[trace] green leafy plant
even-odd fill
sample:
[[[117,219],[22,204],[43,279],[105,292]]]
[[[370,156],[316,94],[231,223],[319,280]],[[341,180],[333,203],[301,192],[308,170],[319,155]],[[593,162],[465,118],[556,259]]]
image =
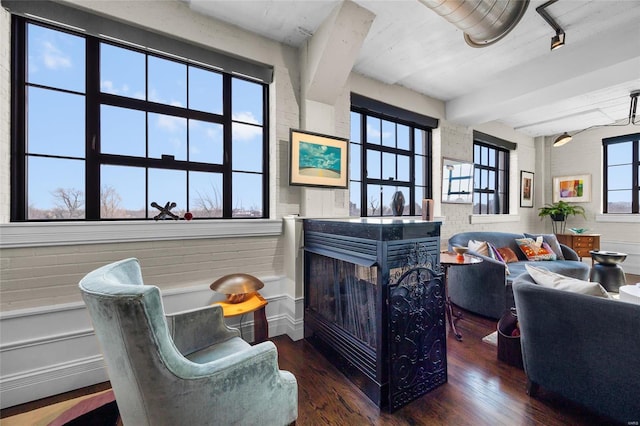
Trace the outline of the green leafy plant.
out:
[[[552,229],[554,233],[564,233],[568,216],[573,215],[580,215],[586,219],[585,211],[583,207],[560,200],[560,201],[551,204],[547,204],[539,209],[538,216],[542,218],[549,216],[552,220]]]

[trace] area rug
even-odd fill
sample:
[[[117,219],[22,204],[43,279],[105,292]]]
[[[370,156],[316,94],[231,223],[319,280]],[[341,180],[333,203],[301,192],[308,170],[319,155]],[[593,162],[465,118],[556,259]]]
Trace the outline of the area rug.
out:
[[[112,426],[120,424],[119,418],[119,414],[113,391],[110,390],[83,400],[64,412],[47,426]]]
[[[493,346],[497,346],[498,331],[495,331],[494,332],[482,338],[482,341]]]

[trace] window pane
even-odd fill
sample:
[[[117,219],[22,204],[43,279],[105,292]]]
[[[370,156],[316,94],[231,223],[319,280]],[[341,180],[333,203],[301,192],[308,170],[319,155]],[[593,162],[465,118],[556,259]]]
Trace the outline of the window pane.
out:
[[[408,150],[410,149],[410,128],[404,125],[398,124],[397,127],[397,148]]]
[[[357,181],[352,181],[350,187],[349,191],[350,197],[350,202],[349,215],[358,217],[361,216],[361,205],[360,207],[361,199],[361,190],[360,188],[361,182]]]
[[[146,205],[145,192],[146,184],[145,169],[140,167],[134,167],[103,165],[101,168],[101,201],[100,218],[117,218],[121,219],[132,218],[144,218]],[[150,211],[159,212],[155,209],[149,206]],[[160,204],[162,200],[156,200]]]
[[[608,167],[608,190],[626,189],[630,189],[632,186],[632,167],[629,163],[628,165],[624,165]]]
[[[63,32],[49,29],[36,25],[28,24],[27,29],[27,81],[31,83],[80,92],[85,92],[85,41],[80,37]]]
[[[263,124],[263,89],[262,85],[244,80],[233,78],[232,81],[232,120],[255,124]]]
[[[349,163],[350,161],[349,170],[351,179],[360,180],[362,179],[361,172],[361,145],[350,143],[350,150]]]
[[[233,138],[233,170],[240,171],[249,171],[262,172],[262,149],[263,145],[262,140],[262,127],[252,125],[233,123],[232,128]]]
[[[378,151],[367,150],[367,161],[366,165],[367,169],[366,172],[367,176],[366,177],[370,179],[381,179],[381,169],[380,171],[381,163],[381,153]]]
[[[367,130],[366,128],[367,138],[367,143],[375,144],[380,145],[381,143],[381,120],[376,118],[370,117],[368,116],[366,120],[367,124]]]
[[[101,132],[101,152],[104,153],[127,156],[146,157],[146,124],[144,112],[130,109],[101,105],[101,112],[100,120]]]
[[[613,144],[607,146],[607,157],[608,165],[629,164],[632,160],[632,148],[633,146],[631,141],[628,142]]]
[[[416,129],[414,131],[414,149],[416,154],[424,155],[427,153],[426,144],[426,132],[422,130]]]
[[[380,186],[376,185],[367,185],[367,216],[381,216],[381,205],[382,207],[381,198],[381,190]]]
[[[482,189],[481,184],[481,169],[477,168],[474,168],[474,189]]]
[[[123,96],[139,99],[145,99],[145,55],[141,53],[104,43],[100,43],[100,90],[103,92]],[[126,68],[121,65],[126,63]]]
[[[419,216],[422,214],[422,200],[428,198],[426,194],[426,188],[422,186],[417,186],[414,188],[415,198],[415,214]]]
[[[504,170],[506,165],[506,156],[507,154],[503,151],[498,151],[499,162],[498,167],[500,170]]]
[[[351,112],[350,121],[351,128],[350,135],[350,139],[352,142],[361,143],[361,115],[355,112]]]
[[[479,214],[481,213],[480,208],[481,204],[480,203],[480,193],[474,193],[473,196],[473,214]]]
[[[426,157],[417,155],[415,158],[415,184],[418,185],[425,185],[424,172],[426,164]]]
[[[28,207],[28,219],[81,219],[85,217],[85,183],[84,172],[85,164],[84,160],[75,160],[33,157],[28,157],[27,197]]]
[[[395,123],[390,122],[383,119],[382,124],[382,145],[390,147],[395,147]]]
[[[32,153],[78,157],[85,157],[85,96],[59,92],[46,89],[29,88],[27,93],[28,113],[27,152]]]
[[[481,146],[476,144],[474,146],[474,160],[473,160],[475,164],[482,164],[481,161]]]
[[[485,165],[489,165],[489,148],[485,147],[481,147],[480,164]]]
[[[607,210],[608,213],[632,213],[632,191],[628,190],[621,190],[619,191],[608,191],[607,194],[608,199]]]
[[[187,87],[186,83],[187,71],[186,65],[173,61],[149,55],[148,58],[148,90],[147,99],[154,102],[181,107],[187,106]]]
[[[148,153],[149,158],[160,158],[164,155],[172,155],[177,160],[185,161],[187,159],[186,128],[186,119],[179,117],[159,114],[149,113],[148,116],[149,123],[148,124],[149,129],[148,136],[149,144]]]
[[[189,73],[189,98],[188,103],[189,108],[216,114],[222,114],[222,75],[212,71],[190,66],[188,71]]]
[[[232,181],[233,189],[233,204],[232,217],[262,217],[262,175],[258,174],[240,173],[233,173]]]
[[[496,167],[496,150],[492,149],[491,148],[488,152],[488,165],[491,167]]]
[[[481,181],[480,179],[481,184],[480,189],[488,189],[489,187],[489,171],[487,170],[481,170]]]
[[[487,183],[488,189],[492,190],[496,190],[496,184],[495,186],[496,180],[496,173],[493,171],[489,171],[488,174],[488,179]]]
[[[164,208],[168,202],[177,204],[169,211],[181,217],[183,216],[187,206],[186,197],[186,190],[187,186],[186,179],[186,172],[179,170],[148,169],[148,183],[149,205],[154,202]],[[160,213],[159,209],[149,206],[149,213],[148,217],[152,218]],[[171,219],[168,215],[166,218]]]
[[[397,174],[396,179],[402,181],[408,182],[410,179],[410,156],[398,155],[397,160],[398,165],[397,168]]]
[[[189,120],[189,161],[218,164],[223,164],[223,126],[220,124],[193,120]]]
[[[189,195],[190,211],[195,218],[218,217],[223,217],[222,193],[223,194],[222,174],[218,173],[189,172]]]
[[[386,153],[382,153],[383,165],[382,178],[386,180],[391,179],[396,179],[396,155],[388,153],[384,152]]]

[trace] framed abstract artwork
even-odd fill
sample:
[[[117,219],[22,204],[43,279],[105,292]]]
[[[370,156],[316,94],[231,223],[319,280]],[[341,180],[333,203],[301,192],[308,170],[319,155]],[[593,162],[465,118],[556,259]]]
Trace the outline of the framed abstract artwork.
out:
[[[533,208],[534,186],[534,173],[522,170],[521,172],[520,187],[520,207],[529,208]]]
[[[591,174],[584,174],[582,175],[577,175],[554,177],[553,180],[553,202],[563,201],[570,202],[587,202],[591,201]]]
[[[290,185],[315,186],[325,187],[348,188],[348,139],[329,136],[300,130],[290,129]]]

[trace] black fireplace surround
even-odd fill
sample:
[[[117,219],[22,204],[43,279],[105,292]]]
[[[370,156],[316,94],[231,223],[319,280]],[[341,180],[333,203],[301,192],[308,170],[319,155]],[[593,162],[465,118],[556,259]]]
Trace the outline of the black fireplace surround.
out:
[[[447,381],[445,306],[445,292],[439,259],[440,235],[440,222],[405,219],[381,218],[357,219],[309,219],[304,221],[305,270],[304,274],[305,306],[305,338],[353,382],[375,403],[382,409],[394,411]]]

